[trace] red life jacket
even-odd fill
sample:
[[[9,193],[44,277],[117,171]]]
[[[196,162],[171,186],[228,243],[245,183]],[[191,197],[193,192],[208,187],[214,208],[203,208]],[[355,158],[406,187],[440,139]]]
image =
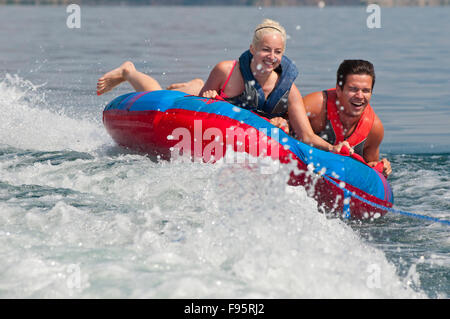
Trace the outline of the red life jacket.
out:
[[[337,97],[335,88],[326,91],[327,101],[327,117],[332,127],[335,137],[334,146],[341,142],[345,140],[350,144],[350,146],[356,150],[357,146],[364,146],[360,143],[364,143],[373,125],[375,117],[375,113],[370,105],[367,106],[362,114],[360,119],[355,130],[348,138],[344,138],[343,127],[342,122],[340,121],[336,104],[336,99]],[[362,151],[362,147],[360,147],[360,153],[359,155],[363,156]]]

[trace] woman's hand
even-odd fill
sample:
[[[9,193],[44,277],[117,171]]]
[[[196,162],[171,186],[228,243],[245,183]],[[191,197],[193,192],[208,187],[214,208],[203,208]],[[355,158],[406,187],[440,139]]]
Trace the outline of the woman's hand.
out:
[[[204,92],[203,92],[202,96],[208,98],[214,98],[212,99],[216,98],[217,95],[218,97],[218,92],[215,90],[208,90]]]
[[[281,117],[276,117],[271,119],[270,118],[270,123],[275,126],[282,129],[285,133],[289,134],[289,125],[286,119],[285,119]]]

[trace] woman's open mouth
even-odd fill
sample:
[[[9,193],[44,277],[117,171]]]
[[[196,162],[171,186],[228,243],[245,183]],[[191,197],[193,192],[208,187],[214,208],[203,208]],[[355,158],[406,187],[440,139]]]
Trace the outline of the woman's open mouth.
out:
[[[279,59],[276,58],[272,59],[267,59],[263,60],[263,62],[266,66],[271,67],[272,67],[277,64],[278,60]]]

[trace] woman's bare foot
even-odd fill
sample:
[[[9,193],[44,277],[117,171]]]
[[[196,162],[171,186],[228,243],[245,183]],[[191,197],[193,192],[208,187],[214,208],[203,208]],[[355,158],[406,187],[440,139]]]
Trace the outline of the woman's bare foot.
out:
[[[133,63],[128,60],[119,67],[106,73],[98,79],[97,86],[97,96],[108,92],[118,85],[126,80],[125,75],[131,71],[136,70]]]
[[[197,78],[186,82],[178,83],[174,83],[168,86],[166,90],[175,90],[183,92],[192,95],[198,95],[201,89],[203,88],[204,84],[203,80]]]

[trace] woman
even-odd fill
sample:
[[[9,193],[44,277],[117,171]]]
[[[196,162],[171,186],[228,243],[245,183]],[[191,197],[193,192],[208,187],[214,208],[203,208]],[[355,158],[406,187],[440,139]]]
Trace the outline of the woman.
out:
[[[205,84],[201,79],[195,79],[185,83],[173,84],[167,88],[182,91],[188,94],[212,98],[220,97],[235,105],[251,110],[269,119],[271,123],[289,132],[288,118],[297,138],[303,142],[324,150],[331,151],[339,153],[343,145],[350,147],[346,141],[338,145],[331,145],[314,133],[307,117],[301,94],[294,83],[298,74],[297,67],[284,55],[286,40],[286,31],[278,22],[266,18],[255,30],[253,40],[248,51],[244,52],[238,61],[223,61],[217,64],[211,72]],[[124,81],[128,81],[136,91],[151,91],[163,89],[155,79],[136,70],[132,62],[126,62],[118,68],[107,73],[98,80],[97,87],[97,95],[107,92]]]

